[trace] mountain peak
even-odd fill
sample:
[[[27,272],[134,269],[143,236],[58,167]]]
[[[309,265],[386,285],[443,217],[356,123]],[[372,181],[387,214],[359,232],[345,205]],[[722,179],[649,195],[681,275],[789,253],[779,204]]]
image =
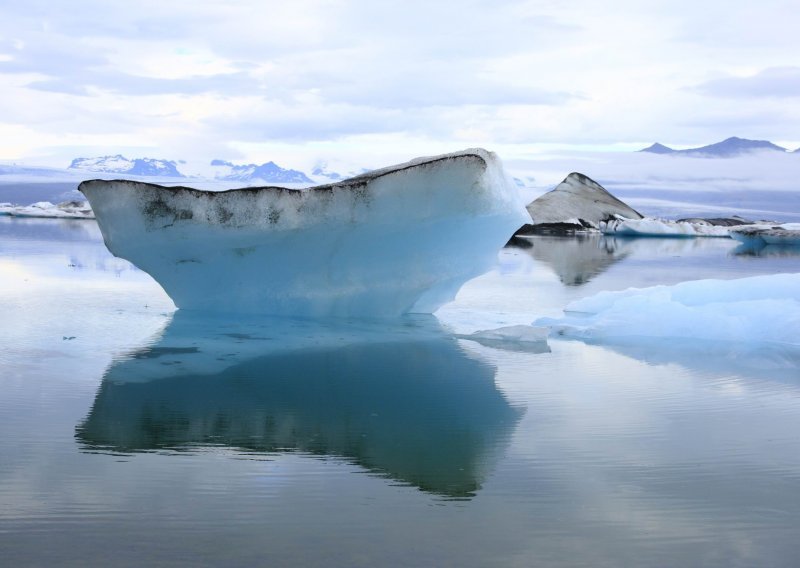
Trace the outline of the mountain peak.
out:
[[[660,154],[664,154],[676,152],[675,150],[657,142],[646,148],[639,150],[639,152],[647,152]]]
[[[330,171],[326,162],[318,162],[314,167],[311,173],[314,176],[321,177],[334,182],[339,181],[343,179],[342,175],[336,172]]]
[[[754,140],[737,137],[729,137],[723,141],[700,147],[681,150],[674,150],[661,144],[656,143],[647,148],[640,150],[640,152],[646,152],[664,154],[677,154],[701,157],[720,157],[724,158],[737,156],[755,151],[760,151],[764,150],[786,152],[786,149],[771,142],[764,140]]]

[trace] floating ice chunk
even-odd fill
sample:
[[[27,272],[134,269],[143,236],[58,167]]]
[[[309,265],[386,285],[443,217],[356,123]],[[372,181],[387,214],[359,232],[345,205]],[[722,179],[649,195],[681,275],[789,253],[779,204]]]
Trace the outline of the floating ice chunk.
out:
[[[560,335],[595,341],[601,341],[628,338],[675,338],[729,341],[766,342],[800,345],[800,274],[779,274],[731,280],[699,280],[673,285],[602,293],[568,304],[562,318],[540,318],[534,325],[548,326]]]
[[[94,214],[86,201],[69,201],[57,204],[45,201],[23,206],[6,203],[0,203],[0,215],[20,217],[59,218],[86,219],[94,219]]]
[[[752,246],[759,246],[774,245],[783,246],[800,247],[800,223],[788,223],[779,225],[764,225],[762,224],[735,228],[730,231],[730,236],[739,241]]]
[[[481,330],[469,335],[458,336],[461,338],[478,340],[482,339],[486,340],[507,341],[522,342],[526,343],[531,342],[539,342],[546,341],[548,333],[548,329],[535,327],[528,325],[513,325],[490,330]]]
[[[599,227],[600,231],[605,234],[621,236],[685,237],[729,237],[730,227],[712,224],[704,220],[680,221],[673,221],[653,218],[631,219],[618,217],[610,220],[600,222]]]
[[[79,188],[90,200],[109,250],[149,273],[161,284],[179,308],[221,312],[249,312],[304,316],[349,315],[392,316],[409,312],[430,312],[453,298],[463,282],[491,268],[498,250],[528,217],[515,188],[495,154],[478,148],[441,156],[425,158],[371,172],[338,183],[300,190],[268,186],[211,193],[183,187],[166,187],[130,181],[86,181]]]
[[[548,328],[525,325],[513,325],[490,330],[483,330],[467,335],[458,335],[459,338],[474,341],[486,346],[510,350],[540,353],[551,352],[547,344]]]

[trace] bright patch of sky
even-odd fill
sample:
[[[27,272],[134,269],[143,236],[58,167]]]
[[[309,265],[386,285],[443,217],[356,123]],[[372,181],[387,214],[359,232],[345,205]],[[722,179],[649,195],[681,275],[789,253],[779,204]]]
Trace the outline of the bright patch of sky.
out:
[[[793,1],[770,0],[754,3],[614,0],[602,3],[580,0],[568,3],[540,0],[429,2],[414,0],[377,2],[330,0],[196,2],[141,0],[134,4],[89,0],[61,3],[32,0],[23,3],[0,0],[0,159],[63,166],[73,157],[119,153],[208,163],[213,157],[259,163],[273,159],[288,167],[302,167],[321,159],[375,166],[416,156],[481,145],[514,159],[575,151],[629,151],[657,141],[677,147],[700,146],[732,136],[772,140],[793,149],[800,145],[800,33],[800,12]]]

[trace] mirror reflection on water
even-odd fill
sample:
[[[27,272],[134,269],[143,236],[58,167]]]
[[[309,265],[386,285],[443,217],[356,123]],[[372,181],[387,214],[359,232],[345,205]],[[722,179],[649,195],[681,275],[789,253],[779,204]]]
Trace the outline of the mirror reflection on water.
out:
[[[120,358],[106,372],[89,415],[76,431],[83,450],[120,453],[166,450],[178,452],[207,445],[257,454],[292,452],[344,458],[368,470],[442,496],[462,499],[474,496],[491,467],[493,457],[508,440],[521,411],[513,409],[494,385],[495,367],[465,354],[454,338],[444,332],[434,318],[415,318],[398,328],[364,324],[343,325],[260,319],[249,324],[209,320],[178,312],[158,341]]]
[[[8,565],[101,565],[504,566],[691,565],[718,566],[792,566],[800,555],[795,529],[800,522],[800,360],[794,347],[762,344],[646,341],[599,345],[549,338],[547,349],[515,349],[463,339],[476,330],[528,323],[539,317],[559,315],[566,303],[598,292],[708,278],[731,278],[800,270],[800,256],[784,252],[744,253],[727,239],[532,238],[529,247],[504,249],[494,270],[466,284],[455,301],[432,316],[388,321],[211,320],[179,312],[148,276],[108,254],[93,222],[0,219],[0,292],[5,304],[0,326],[0,556]]]

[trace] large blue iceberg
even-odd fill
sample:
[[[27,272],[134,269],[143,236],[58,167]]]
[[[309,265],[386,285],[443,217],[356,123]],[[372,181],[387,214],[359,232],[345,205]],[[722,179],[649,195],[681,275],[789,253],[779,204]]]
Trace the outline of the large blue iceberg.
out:
[[[465,281],[489,269],[502,245],[529,218],[514,185],[495,154],[479,148],[450,154],[417,159],[336,183],[300,190],[277,187],[244,188],[219,192],[202,191],[185,187],[167,187],[127,180],[83,182],[79,188],[90,202],[109,250],[154,276],[180,309],[302,316],[393,316],[411,312],[430,313],[452,298]]]

